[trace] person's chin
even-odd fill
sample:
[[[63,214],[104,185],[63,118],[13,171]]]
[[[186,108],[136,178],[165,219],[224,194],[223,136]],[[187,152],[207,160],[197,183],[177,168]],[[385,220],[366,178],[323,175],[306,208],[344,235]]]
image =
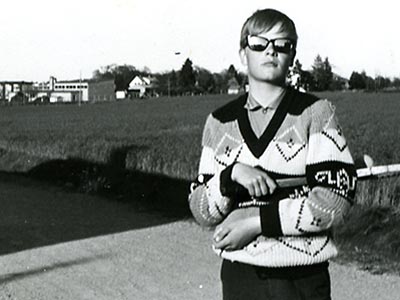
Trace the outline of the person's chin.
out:
[[[286,81],[281,76],[271,75],[267,75],[262,77],[262,81],[276,85],[281,85]]]

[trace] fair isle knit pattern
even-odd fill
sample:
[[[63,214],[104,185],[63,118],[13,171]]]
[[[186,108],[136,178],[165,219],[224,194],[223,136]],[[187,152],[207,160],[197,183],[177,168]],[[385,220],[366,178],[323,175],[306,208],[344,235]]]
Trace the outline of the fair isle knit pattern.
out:
[[[202,226],[214,226],[222,222],[233,209],[255,205],[260,207],[262,234],[243,249],[232,251],[214,251],[224,258],[258,266],[283,267],[309,265],[326,261],[336,255],[337,251],[330,232],[333,225],[341,220],[351,205],[355,193],[356,175],[354,164],[341,128],[337,122],[333,105],[329,101],[319,99],[311,95],[289,89],[263,134],[258,138],[251,128],[245,106],[247,95],[242,96],[219,109],[208,116],[203,134],[202,147],[199,170],[199,179],[193,184],[189,198],[189,204],[194,217]],[[238,162],[260,168],[267,172],[273,179],[307,176],[307,186],[282,189],[278,190],[272,195],[263,197],[260,202],[254,202],[240,185],[230,180],[230,175],[233,165]]]

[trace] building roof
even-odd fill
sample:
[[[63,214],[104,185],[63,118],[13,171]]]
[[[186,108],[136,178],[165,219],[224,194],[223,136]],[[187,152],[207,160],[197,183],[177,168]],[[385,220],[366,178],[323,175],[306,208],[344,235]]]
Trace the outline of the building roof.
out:
[[[142,76],[136,75],[129,84],[129,88],[140,86],[146,87],[150,87],[152,84],[153,83],[153,79],[149,77]]]
[[[228,88],[240,88],[240,86],[237,80],[235,79],[237,78],[231,78],[228,82]]]

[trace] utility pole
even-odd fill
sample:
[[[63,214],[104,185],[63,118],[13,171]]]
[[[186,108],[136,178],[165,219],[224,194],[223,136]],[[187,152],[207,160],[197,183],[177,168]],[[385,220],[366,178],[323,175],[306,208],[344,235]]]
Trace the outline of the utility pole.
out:
[[[81,71],[80,69],[80,73],[79,88],[78,102],[78,106],[79,106],[81,105],[82,91],[83,93],[82,88],[82,78]]]
[[[167,83],[168,93],[168,97],[170,97],[170,76],[172,75],[168,74]]]

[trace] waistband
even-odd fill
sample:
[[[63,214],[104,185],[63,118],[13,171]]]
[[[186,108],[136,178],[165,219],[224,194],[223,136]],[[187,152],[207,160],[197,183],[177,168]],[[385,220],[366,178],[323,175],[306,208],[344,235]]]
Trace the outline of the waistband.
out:
[[[228,278],[232,276],[240,276],[240,278],[246,278],[250,279],[256,275],[260,279],[276,278],[283,279],[296,279],[303,278],[325,272],[328,270],[329,265],[328,261],[311,265],[300,266],[286,267],[261,267],[239,262],[233,262],[225,259],[222,261],[221,274],[221,279]]]

